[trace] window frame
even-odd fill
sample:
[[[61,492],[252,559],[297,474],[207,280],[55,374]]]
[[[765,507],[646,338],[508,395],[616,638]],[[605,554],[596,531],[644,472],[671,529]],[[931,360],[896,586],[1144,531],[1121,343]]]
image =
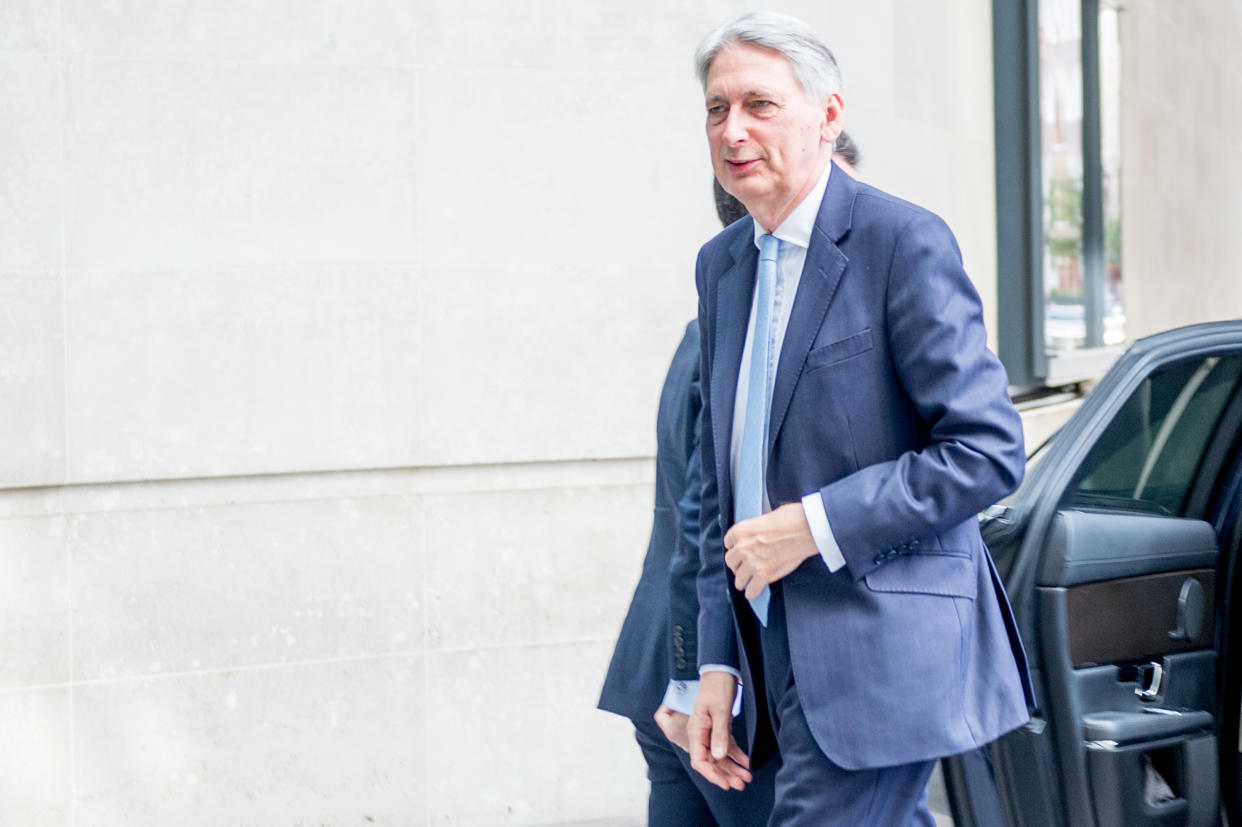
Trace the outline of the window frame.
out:
[[[1083,294],[1086,346],[1050,355],[1046,347],[1043,284],[1044,241],[1041,160],[1039,50],[1039,0],[993,0],[993,47],[998,279],[998,355],[1008,372],[1010,384],[1019,392],[1040,387],[1057,387],[1098,379],[1123,351],[1125,345],[1103,346],[1106,271],[1101,142],[1101,114],[1099,28],[1100,0],[1079,0],[1082,22],[1083,142]]]

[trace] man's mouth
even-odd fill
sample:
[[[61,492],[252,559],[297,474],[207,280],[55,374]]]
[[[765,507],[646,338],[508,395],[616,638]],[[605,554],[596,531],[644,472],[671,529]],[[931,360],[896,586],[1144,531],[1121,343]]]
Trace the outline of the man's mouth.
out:
[[[729,169],[734,172],[746,172],[753,168],[760,160],[756,158],[754,159],[726,159],[726,163]]]

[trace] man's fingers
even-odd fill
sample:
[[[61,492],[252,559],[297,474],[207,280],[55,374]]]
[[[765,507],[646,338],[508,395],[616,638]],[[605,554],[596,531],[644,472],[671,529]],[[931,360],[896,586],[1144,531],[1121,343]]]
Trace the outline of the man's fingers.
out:
[[[687,723],[687,733],[690,744],[690,753],[693,765],[697,770],[700,764],[704,764],[709,761],[710,743],[710,723],[696,713]]]
[[[752,781],[753,777],[748,768],[749,759],[741,750],[736,741],[730,737],[726,757],[713,761],[715,770],[730,788],[736,790],[743,790],[746,784]]]
[[[724,790],[735,789],[741,789],[744,787],[737,787],[735,781],[720,771],[715,763],[709,759],[698,763],[692,762],[692,768],[698,772],[710,783]]]
[[[718,761],[727,757],[729,744],[732,739],[730,728],[731,722],[727,716],[717,716],[712,717],[711,726],[711,752],[712,758]]]
[[[750,575],[745,573],[738,573],[735,577],[735,588],[739,591],[745,590],[750,580]]]
[[[727,716],[724,720],[701,718],[695,715],[688,726],[689,743],[692,768],[698,772],[712,784],[725,790],[741,790],[754,778],[748,770],[749,760],[732,737]]]
[[[692,768],[699,773],[712,784],[723,789],[741,790],[754,779],[749,770],[735,762],[732,758],[727,757],[718,761],[708,756],[703,760],[692,759]],[[740,753],[740,749],[734,744],[730,751],[731,755],[734,751]]]
[[[730,788],[739,791],[744,789],[746,785],[752,781],[753,777],[749,771],[730,761],[727,765],[727,768],[721,774],[725,777]]]
[[[739,591],[744,591],[748,599],[754,599],[770,582],[762,576],[754,559],[748,559],[736,552],[730,552],[734,557],[731,562],[726,555],[726,561],[735,576],[735,588]]]
[[[736,740],[732,740],[730,746],[728,753],[728,758],[745,770],[749,770],[750,761],[748,756],[741,749]],[[749,776],[749,772],[746,772],[746,781],[752,780]]]
[[[690,718],[687,727],[692,767],[712,784],[725,790],[742,790],[751,779],[748,770],[729,756],[736,744],[731,735],[732,716],[730,712],[737,684],[736,678],[727,672],[707,672],[701,676],[699,692],[694,713]]]
[[[710,754],[707,736],[710,731],[706,728],[697,728],[691,735],[691,767],[712,784],[725,790],[733,788],[729,778],[720,770]]]

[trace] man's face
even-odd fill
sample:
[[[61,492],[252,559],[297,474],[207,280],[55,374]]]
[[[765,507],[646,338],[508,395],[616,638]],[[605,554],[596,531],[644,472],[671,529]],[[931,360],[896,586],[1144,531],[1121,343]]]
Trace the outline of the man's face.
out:
[[[810,104],[788,61],[776,52],[743,44],[729,44],[719,51],[711,63],[706,82],[707,133],[714,170],[724,189],[739,199],[765,228],[772,231],[813,188],[830,156],[831,144],[843,125],[841,98],[834,93],[823,105]]]

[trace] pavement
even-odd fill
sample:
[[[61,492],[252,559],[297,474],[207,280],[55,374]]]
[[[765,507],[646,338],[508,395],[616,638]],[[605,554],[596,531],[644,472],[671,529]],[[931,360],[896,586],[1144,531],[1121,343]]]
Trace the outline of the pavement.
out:
[[[951,816],[939,764],[937,764],[930,782],[929,805],[938,827],[953,827],[954,821]],[[608,818],[582,821],[562,822],[545,825],[545,827],[646,827],[645,819],[625,818]]]

